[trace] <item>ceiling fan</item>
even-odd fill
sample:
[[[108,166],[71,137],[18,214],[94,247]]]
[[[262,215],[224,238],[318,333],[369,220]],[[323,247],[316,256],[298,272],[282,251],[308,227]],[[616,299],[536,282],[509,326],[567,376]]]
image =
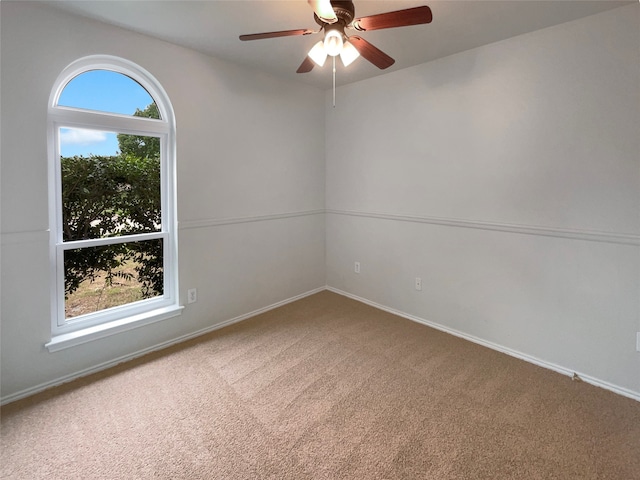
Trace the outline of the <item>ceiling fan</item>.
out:
[[[354,35],[348,37],[345,33],[345,28],[359,32],[430,23],[432,19],[432,12],[428,6],[423,6],[368,16],[355,19],[355,8],[352,0],[307,0],[314,11],[314,20],[321,27],[317,30],[300,29],[241,35],[240,40],[245,41],[288,36],[298,36],[319,33],[324,30],[324,39],[315,44],[297,70],[297,74],[311,71],[315,64],[323,66],[327,56],[335,57],[339,55],[345,67],[354,61],[360,55],[380,69],[385,69],[394,64],[395,60],[361,37]]]

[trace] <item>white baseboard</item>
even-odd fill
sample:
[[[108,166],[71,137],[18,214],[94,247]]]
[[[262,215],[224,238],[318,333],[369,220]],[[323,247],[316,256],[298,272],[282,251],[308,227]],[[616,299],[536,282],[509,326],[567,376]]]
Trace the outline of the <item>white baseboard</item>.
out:
[[[191,339],[242,321],[325,290],[344,296],[376,308],[461,338],[567,376],[578,375],[582,381],[640,402],[640,393],[627,389],[579,372],[537,358],[442,325],[406,313],[332,287],[324,286],[304,293],[202,329],[103,363],[9,395],[0,398],[0,406],[38,393],[44,390],[109,368],[145,355]]]
[[[569,369],[553,363],[545,361],[535,357],[465,333],[440,324],[435,323],[406,313],[377,303],[335,288],[327,286],[327,290],[393,314],[430,327],[439,330],[511,356],[570,377],[577,375],[583,381],[590,384],[613,392],[640,402],[640,393],[615,385],[603,380],[578,372]]]
[[[52,387],[61,385],[82,377],[104,370],[147,354],[200,336],[205,334],[242,321],[322,291],[327,289],[323,286],[273,304],[193,332],[117,358],[58,378],[23,390],[0,398],[0,406],[35,394]]]

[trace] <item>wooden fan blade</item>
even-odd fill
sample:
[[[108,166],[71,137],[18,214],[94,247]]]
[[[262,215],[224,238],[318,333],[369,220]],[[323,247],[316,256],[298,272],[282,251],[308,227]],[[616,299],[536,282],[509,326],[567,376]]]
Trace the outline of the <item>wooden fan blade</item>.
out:
[[[362,57],[381,69],[386,69],[395,63],[395,60],[359,36],[352,36],[347,39],[358,51]]]
[[[242,35],[238,38],[243,41],[254,40],[272,38],[279,37],[292,36],[307,35],[312,34],[317,32],[312,30],[306,29],[300,29],[296,30],[291,30],[271,32],[252,34]]]
[[[309,72],[313,69],[315,64],[312,59],[308,56],[306,56],[304,60],[297,70],[296,72],[299,73],[305,73]]]
[[[330,0],[308,0],[309,5],[312,7],[317,17],[322,21],[326,23],[332,24],[338,21],[338,19],[335,13],[331,4]]]
[[[413,8],[369,16],[356,19],[352,22],[351,26],[359,31],[365,31],[414,25],[430,23],[432,20],[432,14],[431,9],[427,6],[422,6]]]

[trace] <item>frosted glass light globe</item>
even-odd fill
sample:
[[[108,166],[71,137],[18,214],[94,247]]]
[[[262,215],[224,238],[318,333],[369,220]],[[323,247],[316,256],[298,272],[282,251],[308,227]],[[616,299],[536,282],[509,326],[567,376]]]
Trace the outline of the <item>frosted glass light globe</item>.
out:
[[[341,34],[336,30],[330,30],[325,34],[324,44],[325,50],[328,55],[333,56],[337,56],[342,51],[343,45],[343,39]]]

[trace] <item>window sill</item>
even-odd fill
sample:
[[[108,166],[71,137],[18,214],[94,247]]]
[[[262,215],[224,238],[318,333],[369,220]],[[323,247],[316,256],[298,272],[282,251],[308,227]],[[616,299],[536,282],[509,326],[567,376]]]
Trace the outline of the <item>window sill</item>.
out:
[[[176,305],[172,305],[122,319],[82,329],[72,332],[53,336],[50,342],[46,343],[45,346],[48,350],[51,353],[82,344],[130,330],[146,325],[164,320],[181,315],[183,306]]]

